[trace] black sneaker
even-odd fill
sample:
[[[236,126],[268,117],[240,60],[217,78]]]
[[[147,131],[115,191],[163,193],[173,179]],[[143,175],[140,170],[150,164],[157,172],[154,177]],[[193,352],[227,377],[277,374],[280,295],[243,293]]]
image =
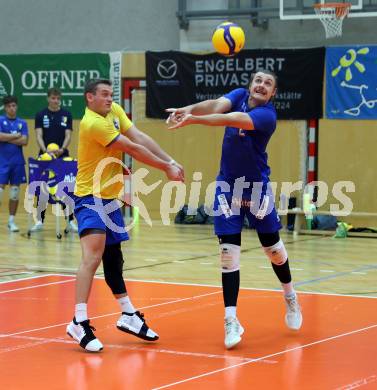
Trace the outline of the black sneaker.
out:
[[[94,336],[93,330],[95,331],[94,327],[90,325],[90,320],[86,320],[81,322],[76,322],[75,316],[72,321],[67,326],[66,330],[68,335],[77,341],[81,347],[88,351],[94,352],[98,352],[102,350],[103,346],[101,342]]]

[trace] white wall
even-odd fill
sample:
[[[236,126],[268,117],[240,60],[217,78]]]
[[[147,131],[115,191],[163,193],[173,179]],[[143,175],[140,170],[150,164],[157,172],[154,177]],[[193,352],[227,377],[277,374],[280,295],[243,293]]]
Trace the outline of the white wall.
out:
[[[178,5],[177,0],[7,0],[0,0],[0,54],[17,53],[90,52],[124,50],[148,50],[155,49],[160,50],[179,49],[179,29],[176,16]]]

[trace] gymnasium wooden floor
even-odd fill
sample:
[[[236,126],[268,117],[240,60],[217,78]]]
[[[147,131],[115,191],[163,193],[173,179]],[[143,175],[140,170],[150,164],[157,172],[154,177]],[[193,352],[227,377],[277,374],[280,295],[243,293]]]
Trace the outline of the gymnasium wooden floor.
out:
[[[167,388],[194,389],[377,389],[377,240],[361,238],[336,239],[317,236],[282,234],[289,254],[290,262],[304,317],[303,328],[298,332],[289,331],[284,324],[284,304],[278,283],[252,231],[244,231],[238,316],[246,331],[241,344],[230,352],[223,348],[223,309],[218,262],[218,248],[210,226],[175,226],[165,227],[156,222],[152,228],[140,223],[131,231],[132,239],[123,246],[126,262],[125,274],[130,295],[135,305],[144,312],[149,325],[161,335],[157,343],[147,343],[119,331],[115,327],[119,309],[104,281],[100,269],[95,281],[89,306],[90,316],[105,349],[101,354],[87,354],[65,334],[65,326],[71,320],[74,301],[74,276],[81,253],[78,239],[73,233],[59,241],[55,237],[52,215],[48,216],[47,229],[28,239],[25,234],[27,224],[22,215],[17,219],[22,230],[20,234],[7,233],[4,213],[0,218],[0,389],[163,389]]]

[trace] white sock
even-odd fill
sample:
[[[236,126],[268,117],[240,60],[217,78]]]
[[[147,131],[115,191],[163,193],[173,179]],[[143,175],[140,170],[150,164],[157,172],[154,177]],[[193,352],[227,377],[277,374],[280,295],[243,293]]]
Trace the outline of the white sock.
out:
[[[10,215],[9,218],[9,223],[13,223],[14,221],[15,216],[14,215]]]
[[[125,296],[117,299],[122,311],[122,312],[131,313],[135,313],[136,311],[136,310],[130,300],[129,296]]]
[[[225,318],[232,317],[236,318],[236,313],[237,307],[235,306],[227,306],[229,307],[225,307]]]
[[[3,192],[4,194],[4,189],[2,188],[0,188],[0,206],[2,202]]]
[[[81,322],[86,320],[88,319],[87,310],[87,304],[85,303],[80,303],[75,305],[75,317],[77,322]]]
[[[284,295],[286,296],[290,296],[295,295],[295,291],[293,287],[293,283],[291,282],[289,283],[283,283],[281,284],[284,291]]]

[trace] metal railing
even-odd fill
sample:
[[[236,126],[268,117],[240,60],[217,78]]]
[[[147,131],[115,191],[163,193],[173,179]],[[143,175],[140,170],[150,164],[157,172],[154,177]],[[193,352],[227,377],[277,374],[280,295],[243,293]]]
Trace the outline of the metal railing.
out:
[[[225,19],[249,19],[253,26],[267,29],[269,20],[279,18],[279,12],[278,1],[276,1],[276,7],[267,6],[267,4],[271,4],[271,1],[265,0],[250,0],[250,6],[246,7],[241,5],[241,1],[237,0],[229,1],[229,5],[227,9],[188,10],[187,5],[187,0],[178,0],[178,10],[176,14],[181,29],[188,30],[190,20],[202,20]],[[313,7],[304,5],[304,0],[296,0],[296,4],[293,6],[284,8],[288,12],[295,12],[303,14],[312,13],[313,11]],[[364,0],[363,11],[372,12],[377,11],[377,0]]]

